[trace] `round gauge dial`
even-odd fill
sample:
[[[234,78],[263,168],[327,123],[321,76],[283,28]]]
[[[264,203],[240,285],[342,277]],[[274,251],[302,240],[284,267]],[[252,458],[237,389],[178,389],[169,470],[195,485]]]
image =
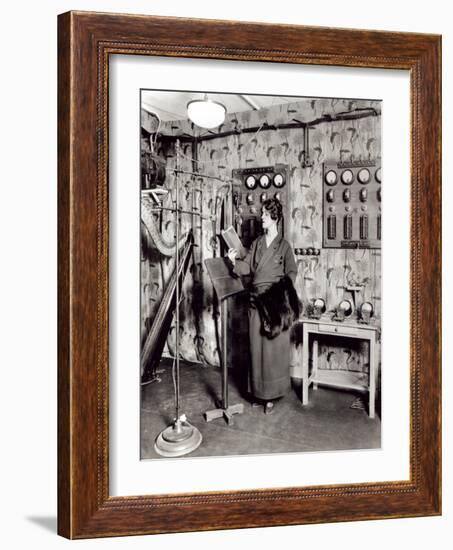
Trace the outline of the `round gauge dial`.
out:
[[[338,179],[337,173],[333,170],[329,170],[325,175],[325,181],[327,185],[331,185],[332,186],[336,184]]]
[[[357,177],[358,179],[361,184],[368,184],[370,180],[371,176],[369,170],[365,168],[363,168],[358,172]]]
[[[259,179],[259,183],[261,187],[265,189],[269,187],[271,183],[271,181],[268,175],[267,174],[263,174]]]
[[[341,176],[341,181],[342,179],[343,184],[347,185],[351,185],[352,184],[354,179],[354,175],[352,171],[349,169],[345,170],[344,170]]]
[[[275,187],[280,188],[284,186],[285,182],[285,180],[282,174],[280,173],[276,173],[273,178],[273,182]]]
[[[381,183],[381,168],[378,168],[375,173],[375,178],[378,183]]]
[[[248,175],[245,180],[245,184],[248,189],[255,189],[257,185],[257,182],[255,176],[251,175]]]

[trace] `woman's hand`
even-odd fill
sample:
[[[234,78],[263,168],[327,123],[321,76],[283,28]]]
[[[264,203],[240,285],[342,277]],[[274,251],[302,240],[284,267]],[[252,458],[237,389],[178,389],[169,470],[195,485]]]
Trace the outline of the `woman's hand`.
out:
[[[227,253],[227,255],[233,266],[235,265],[237,254],[238,256],[238,252],[236,249],[232,248],[230,248]]]

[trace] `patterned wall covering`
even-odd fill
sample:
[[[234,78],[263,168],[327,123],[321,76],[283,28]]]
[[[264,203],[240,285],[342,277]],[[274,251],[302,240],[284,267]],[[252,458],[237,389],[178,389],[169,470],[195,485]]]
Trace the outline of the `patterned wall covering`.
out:
[[[200,142],[198,148],[199,172],[221,178],[230,178],[232,169],[265,166],[283,163],[290,166],[289,242],[294,247],[322,247],[322,162],[329,161],[372,160],[380,157],[381,104],[377,101],[326,99],[305,99],[298,102],[230,115],[218,131],[283,124],[294,121],[311,122],[324,116],[347,112],[360,113],[362,109],[375,108],[374,114],[363,118],[314,123],[309,131],[310,155],[315,164],[309,168],[303,168],[303,131],[298,129],[262,130],[256,134],[247,133]],[[202,261],[218,254],[215,235],[218,229],[213,221],[183,213],[180,225],[183,233],[193,227],[196,244],[194,262],[184,284],[181,312],[181,353],[185,359],[218,366],[217,343],[214,319],[212,287]],[[351,297],[345,290],[345,286],[354,285],[362,287],[357,301],[372,300],[379,320],[381,293],[381,263],[380,250],[321,249],[320,256],[299,257],[296,290],[304,304],[314,297],[324,297],[329,309],[333,309],[341,299]],[[161,256],[155,248],[146,226],[142,222],[142,337],[146,334],[174,264],[172,258]],[[181,174],[178,179],[182,209],[200,208],[205,217],[219,215],[216,205],[227,190],[221,181]],[[320,368],[366,371],[368,367],[366,345],[326,341],[320,344]],[[165,186],[170,190],[164,206],[175,205],[175,177],[171,170],[176,164],[175,146],[158,143],[159,153],[167,159],[167,177]],[[207,132],[184,120],[162,124],[161,133],[168,135],[200,135]],[[174,213],[164,212],[158,221],[164,240],[173,241],[175,230]],[[182,143],[180,156],[180,169],[192,171],[192,144]],[[172,328],[167,344],[170,355],[174,353],[174,332]],[[150,208],[143,199],[141,208]],[[145,139],[142,147],[149,146]]]

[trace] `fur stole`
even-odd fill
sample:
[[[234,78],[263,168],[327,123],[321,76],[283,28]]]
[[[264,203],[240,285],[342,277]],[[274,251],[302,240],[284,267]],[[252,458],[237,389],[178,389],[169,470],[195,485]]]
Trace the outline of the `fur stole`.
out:
[[[299,316],[301,311],[301,305],[291,279],[285,275],[281,280],[274,284],[261,294],[256,295],[251,295],[251,301],[258,311],[261,319],[261,333],[271,339],[291,327],[291,326]]]

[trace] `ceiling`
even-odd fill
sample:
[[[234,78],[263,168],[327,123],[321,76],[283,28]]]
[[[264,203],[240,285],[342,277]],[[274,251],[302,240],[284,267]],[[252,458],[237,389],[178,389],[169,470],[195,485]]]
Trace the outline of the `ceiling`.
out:
[[[142,90],[142,107],[148,112],[157,114],[162,121],[172,121],[187,119],[186,107],[191,100],[204,98],[204,92],[181,92],[146,90]],[[229,114],[251,110],[257,110],[275,105],[291,103],[301,99],[296,97],[278,96],[225,94],[208,93],[208,98],[221,103],[225,106]]]

